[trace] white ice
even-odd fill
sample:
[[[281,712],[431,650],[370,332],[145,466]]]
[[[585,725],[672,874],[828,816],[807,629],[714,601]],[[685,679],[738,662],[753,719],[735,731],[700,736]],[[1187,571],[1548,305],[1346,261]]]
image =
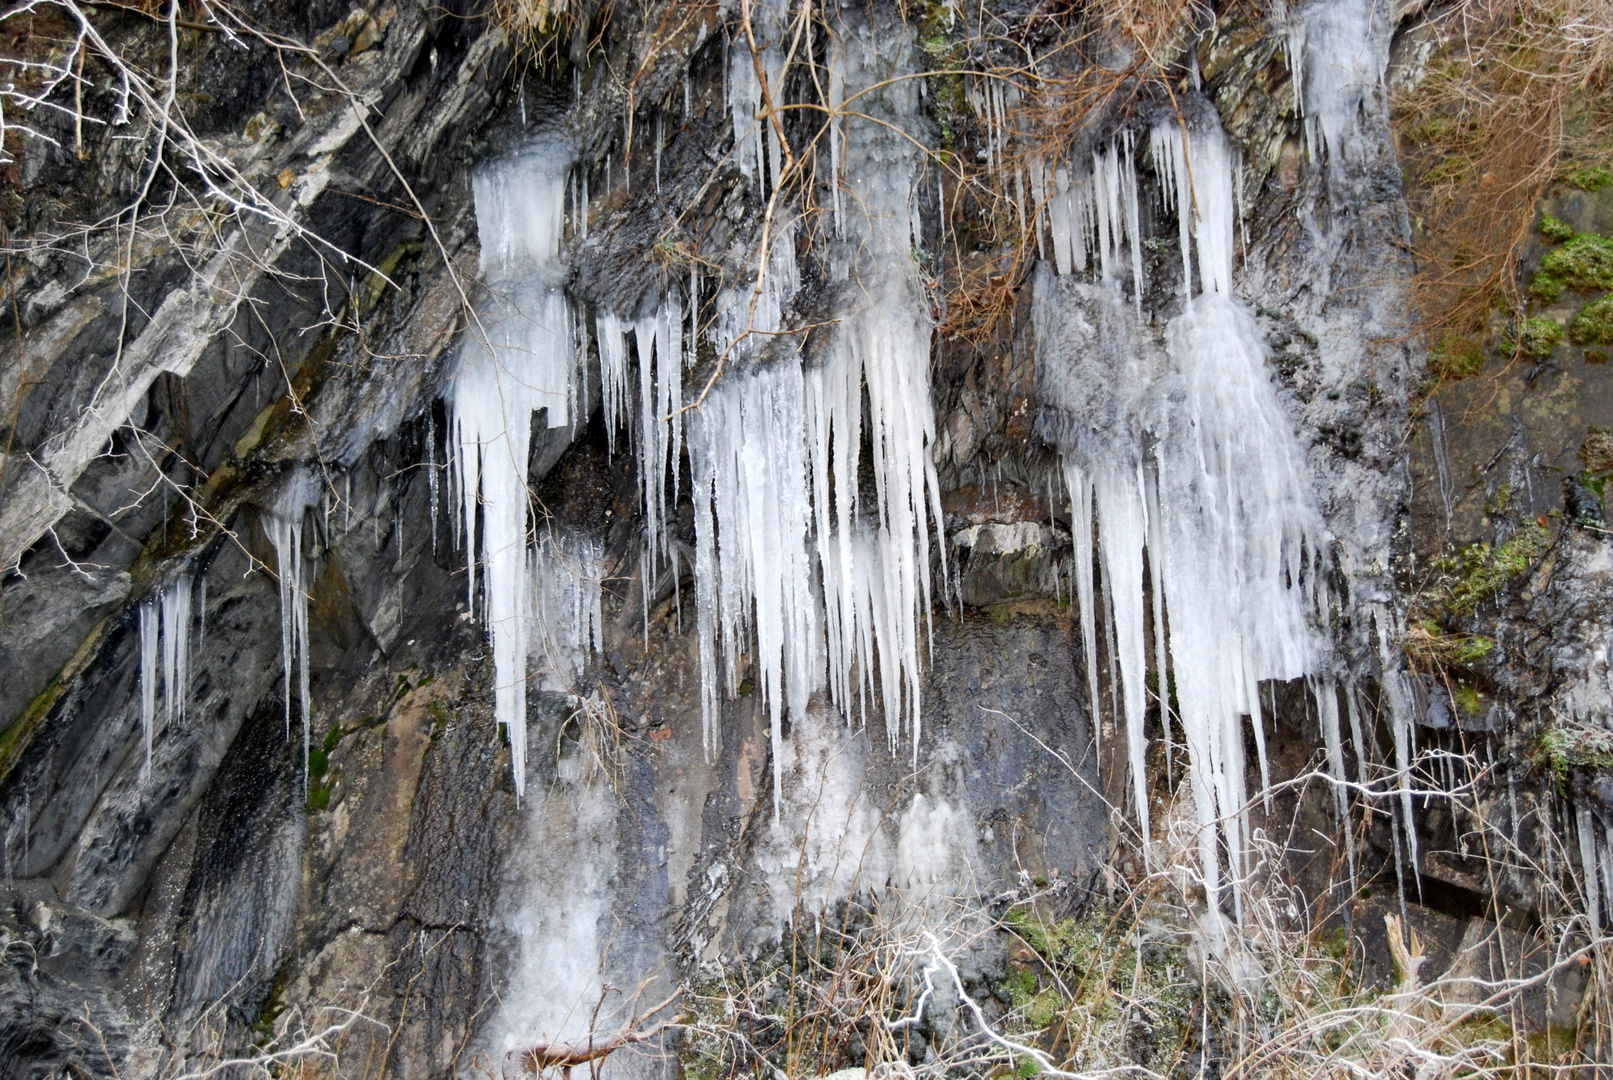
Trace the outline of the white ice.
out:
[[[481,267],[488,293],[466,333],[450,392],[457,484],[468,558],[468,592],[472,610],[480,608],[492,642],[495,678],[495,717],[508,733],[517,792],[525,790],[527,664],[532,600],[528,538],[531,530],[531,510],[526,478],[534,413],[544,410],[550,429],[571,425],[577,384],[573,312],[564,290],[564,269],[559,256],[570,148],[552,138],[538,141],[519,154],[483,168],[473,178],[478,233],[482,239]],[[482,588],[478,605],[478,563]]]

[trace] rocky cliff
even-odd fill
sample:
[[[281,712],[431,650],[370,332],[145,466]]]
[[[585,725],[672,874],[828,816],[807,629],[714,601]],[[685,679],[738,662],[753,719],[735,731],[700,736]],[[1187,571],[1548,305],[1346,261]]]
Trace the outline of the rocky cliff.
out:
[[[1613,467],[1596,306],[1612,284],[1606,177],[1553,180],[1516,276],[1536,297],[1455,379],[1412,302],[1424,175],[1403,165],[1391,107],[1455,49],[1439,6],[1320,0],[1304,5],[757,5],[83,4],[60,0],[6,16],[21,121],[7,130],[6,460],[0,478],[1,1075],[194,1076],[211,1069],[423,1076],[599,1067],[616,1074],[1142,1068],[1177,1076],[1326,1054],[1446,1072],[1528,1059],[1606,1060],[1608,955],[1598,939],[1613,899],[1613,745],[1602,480]]]

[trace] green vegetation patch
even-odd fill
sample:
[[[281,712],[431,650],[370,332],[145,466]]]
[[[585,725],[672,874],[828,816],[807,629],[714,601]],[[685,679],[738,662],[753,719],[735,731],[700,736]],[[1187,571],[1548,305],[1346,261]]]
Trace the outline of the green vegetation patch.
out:
[[[1574,228],[1567,223],[1548,214],[1544,214],[1540,223],[1539,231],[1547,240],[1559,243],[1565,242],[1572,239],[1575,234]]]
[[[1540,735],[1530,761],[1540,771],[1551,774],[1556,780],[1560,791],[1564,790],[1570,774],[1577,769],[1600,771],[1613,770],[1613,732],[1588,729],[1570,730],[1552,727]]]
[[[1550,543],[1550,529],[1537,521],[1526,521],[1507,542],[1496,548],[1482,542],[1464,547],[1451,559],[1444,562],[1441,568],[1453,578],[1448,585],[1450,610],[1457,615],[1471,615],[1483,601],[1497,594],[1513,579],[1525,573],[1544,554]]]
[[[1570,323],[1568,333],[1570,340],[1581,346],[1598,345],[1606,346],[1613,345],[1613,295],[1608,295],[1597,300],[1584,308]]]
[[[1496,644],[1495,639],[1481,635],[1446,633],[1435,620],[1429,619],[1417,622],[1406,634],[1406,651],[1415,659],[1431,661],[1444,665],[1469,666],[1479,663],[1492,652]]]
[[[1481,373],[1485,362],[1485,357],[1480,341],[1470,336],[1454,333],[1443,336],[1430,355],[1430,375],[1441,381],[1456,381],[1476,376]]]
[[[1564,330],[1560,325],[1549,319],[1532,317],[1523,320],[1519,326],[1516,347],[1521,354],[1532,358],[1541,359],[1549,356],[1563,338]]]
[[[1613,170],[1603,165],[1596,165],[1572,170],[1564,176],[1564,182],[1570,186],[1586,192],[1595,192],[1613,182]]]
[[[1557,302],[1564,289],[1583,292],[1613,289],[1613,239],[1590,233],[1581,233],[1573,236],[1560,247],[1548,251],[1542,259],[1540,268],[1530,283],[1529,292],[1545,302]]]

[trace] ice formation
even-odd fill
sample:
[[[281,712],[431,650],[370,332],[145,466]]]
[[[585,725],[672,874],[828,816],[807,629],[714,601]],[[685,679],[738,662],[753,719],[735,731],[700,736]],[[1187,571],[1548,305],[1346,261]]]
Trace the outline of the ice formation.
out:
[[[147,772],[151,765],[153,740],[156,727],[159,671],[162,683],[165,722],[184,718],[189,683],[190,632],[192,623],[192,574],[182,573],[156,594],[143,601],[138,610],[141,712]]]
[[[280,492],[264,513],[263,525],[276,555],[276,572],[280,604],[284,710],[286,734],[290,735],[293,667],[297,669],[305,777],[311,740],[311,706],[308,646],[308,596],[302,541],[305,514],[318,500],[318,488],[312,476],[297,471],[287,479]]]
[[[561,142],[551,139],[538,141],[517,155],[482,169],[473,179],[477,226],[482,240],[481,267],[489,298],[477,306],[476,318],[465,338],[451,390],[456,476],[467,551],[469,598],[472,610],[481,610],[491,638],[495,673],[495,717],[508,733],[517,792],[524,793],[526,740],[526,683],[533,596],[528,538],[532,524],[526,478],[534,414],[543,409],[550,429],[570,425],[574,412],[576,355],[572,309],[564,291],[564,270],[559,255],[570,153]],[[481,589],[478,602],[478,553]]]
[[[511,907],[502,918],[516,944],[507,990],[481,1039],[500,1066],[506,1054],[540,1039],[586,1041],[591,1031],[613,1028],[620,1020],[608,1006],[595,1027],[593,1014],[604,990],[600,959],[610,944],[611,916],[608,883],[617,861],[616,797],[602,776],[586,780],[561,783],[534,796],[523,827],[527,837],[516,857]]]
[[[822,681],[821,615],[814,588],[803,374],[798,361],[767,368],[716,387],[690,424],[690,448],[695,488],[697,544],[697,622],[708,741],[714,738],[719,670],[730,693],[737,691],[737,662],[754,635],[757,682],[768,715],[775,750],[781,742],[784,715],[804,718],[807,698]],[[782,759],[775,751],[773,763],[776,789]],[[716,652],[719,641],[725,662],[719,669]]]
[[[1289,27],[1289,60],[1292,73],[1296,110],[1304,116],[1308,150],[1313,160],[1319,160],[1324,148],[1334,168],[1343,161],[1345,137],[1354,130],[1362,105],[1383,81],[1388,61],[1389,15],[1377,0],[1311,0],[1304,9],[1291,17]]]
[[[1044,219],[1053,245],[1054,261],[1060,275],[1086,268],[1090,256],[1095,254],[1104,280],[1116,280],[1122,268],[1130,270],[1134,303],[1140,308],[1143,285],[1140,215],[1133,134],[1125,129],[1106,145],[1090,154],[1090,168],[1032,157],[1029,167],[1031,192],[1037,206],[1045,207]]]
[[[751,7],[751,19],[757,52],[753,54],[750,42],[740,35],[730,47],[727,95],[733,131],[735,162],[746,176],[768,180],[773,189],[778,188],[785,150],[776,133],[774,115],[767,110],[767,98],[772,98],[775,107],[783,103],[785,55],[779,41],[786,32],[787,4],[763,1]],[[765,96],[762,81],[764,75],[767,83]]]
[[[864,714],[876,671],[892,747],[906,730],[916,742],[919,731],[919,622],[930,603],[930,528],[940,523],[939,492],[930,450],[935,430],[929,383],[930,315],[910,254],[918,234],[913,191],[921,178],[920,155],[895,125],[855,117],[842,119],[832,142],[847,205],[830,258],[842,314],[820,365],[806,370],[793,340],[776,336],[798,283],[792,226],[782,226],[753,286],[727,288],[716,297],[715,344],[738,372],[716,387],[689,422],[697,540],[697,613],[707,747],[715,749],[721,687],[736,690],[739,658],[754,638],[757,674],[774,739],[774,767],[781,770],[783,718],[804,716],[808,697],[825,682],[835,703]],[[862,30],[835,39],[829,48],[832,94],[854,96],[888,79],[892,63]],[[912,81],[894,80],[863,97],[860,108],[884,107],[900,122],[917,114],[917,92]],[[873,506],[859,502],[859,466],[866,433],[875,483]],[[895,52],[906,57],[911,44],[903,38]]]
[[[1167,665],[1174,678],[1186,742],[1205,882],[1212,904],[1220,891],[1221,845],[1236,879],[1245,847],[1243,717],[1251,717],[1265,775],[1259,683],[1297,678],[1312,670],[1318,649],[1311,626],[1316,609],[1320,528],[1302,453],[1266,373],[1263,341],[1249,313],[1232,295],[1235,157],[1218,125],[1204,121],[1186,132],[1174,116],[1149,132],[1154,169],[1182,225],[1184,292],[1182,311],[1166,325],[1163,356],[1120,301],[1114,253],[1098,260],[1102,283],[1087,286],[1042,275],[1037,280],[1037,338],[1045,397],[1052,408],[1043,428],[1063,454],[1076,542],[1075,573],[1091,692],[1095,700],[1096,613],[1110,629],[1139,823],[1145,840],[1149,831],[1144,762],[1147,652],[1144,586],[1145,557],[1154,588],[1154,653],[1161,686]],[[1111,150],[1117,176],[1093,184],[1109,193],[1092,201],[1099,250],[1116,245],[1116,223],[1137,222],[1135,175],[1120,138]],[[1070,251],[1070,267],[1082,268],[1079,226],[1062,242],[1055,225],[1055,248]],[[1102,599],[1092,580],[1094,533]]]
[[[575,687],[592,652],[602,648],[603,621],[601,584],[604,574],[602,546],[598,539],[587,535],[562,533],[551,528],[541,538],[532,552],[529,576],[533,587],[532,632],[529,642],[530,659],[545,676],[544,688],[567,692]]]

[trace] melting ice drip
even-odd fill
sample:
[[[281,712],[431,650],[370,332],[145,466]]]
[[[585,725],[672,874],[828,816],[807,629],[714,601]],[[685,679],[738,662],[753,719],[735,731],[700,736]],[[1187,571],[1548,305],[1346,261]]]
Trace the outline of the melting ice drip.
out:
[[[562,143],[550,139],[476,173],[473,182],[478,231],[482,241],[481,270],[491,298],[477,307],[476,320],[467,333],[451,389],[456,469],[468,563],[468,594],[472,611],[477,608],[477,555],[480,551],[483,614],[492,644],[495,680],[495,718],[508,731],[517,793],[524,793],[526,738],[526,685],[535,562],[529,555],[530,499],[526,479],[534,412],[546,410],[548,428],[569,426],[574,411],[576,354],[572,309],[564,291],[564,270],[559,255],[570,153]],[[478,549],[478,507],[482,524]]]
[[[291,476],[264,515],[264,527],[275,553],[281,620],[281,643],[284,711],[286,734],[290,735],[292,672],[295,664],[302,725],[304,776],[306,786],[308,758],[311,742],[311,703],[308,646],[309,637],[308,594],[302,541],[305,513],[317,501],[318,487],[310,475],[299,472]]]
[[[1109,260],[1103,260],[1106,284],[1084,287],[1042,275],[1037,282],[1037,339],[1050,404],[1064,407],[1065,419],[1048,428],[1064,459],[1076,545],[1075,571],[1093,706],[1096,711],[1093,526],[1111,656],[1116,657],[1137,812],[1144,838],[1149,831],[1145,770],[1146,654],[1143,575],[1145,555],[1154,584],[1154,647],[1159,685],[1166,685],[1166,662],[1174,675],[1187,749],[1206,888],[1213,911],[1220,888],[1221,843],[1236,881],[1246,845],[1243,716],[1252,717],[1263,778],[1266,768],[1258,688],[1262,680],[1299,678],[1312,668],[1319,652],[1310,623],[1318,604],[1320,518],[1313,504],[1303,456],[1266,373],[1263,341],[1251,316],[1233,297],[1234,158],[1219,125],[1203,125],[1186,137],[1175,118],[1151,130],[1153,164],[1183,224],[1184,310],[1167,324],[1163,357],[1121,303]],[[1124,200],[1138,189],[1121,141],[1111,152],[1123,175],[1102,185]],[[1097,216],[1136,222],[1136,208],[1111,206]],[[1194,269],[1203,291],[1191,295]]]
[[[930,450],[935,434],[929,382],[930,319],[911,256],[915,232],[913,192],[921,174],[919,156],[898,126],[918,111],[913,82],[897,79],[860,99],[859,110],[886,109],[895,122],[841,121],[831,140],[850,211],[840,217],[841,238],[831,252],[831,272],[842,288],[842,315],[822,365],[809,371],[788,339],[774,345],[771,364],[720,384],[689,422],[689,441],[695,489],[697,610],[706,746],[715,751],[722,684],[735,692],[739,659],[754,633],[758,678],[771,725],[777,799],[783,716],[804,719],[809,696],[823,684],[825,661],[831,698],[844,709],[866,701],[876,670],[892,747],[906,729],[916,743],[919,732],[919,617],[930,604],[930,526],[941,521],[938,487]],[[790,229],[784,229],[756,287],[727,289],[717,297],[716,344],[740,360],[760,362],[758,340],[771,341],[798,281]],[[830,95],[844,99],[892,77],[890,46],[877,50],[871,31],[858,30],[830,44]],[[863,436],[865,386],[876,505],[860,507],[858,473]],[[911,41],[902,38],[894,52],[907,58]]]
[[[157,711],[159,665],[162,683],[165,722],[184,718],[187,701],[193,578],[188,572],[178,576],[157,594],[142,601],[138,611],[140,655],[141,716],[146,758],[145,768],[149,775]]]

